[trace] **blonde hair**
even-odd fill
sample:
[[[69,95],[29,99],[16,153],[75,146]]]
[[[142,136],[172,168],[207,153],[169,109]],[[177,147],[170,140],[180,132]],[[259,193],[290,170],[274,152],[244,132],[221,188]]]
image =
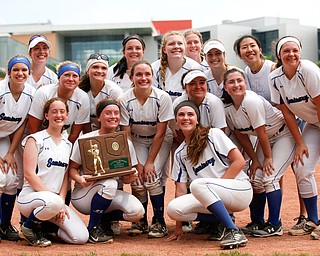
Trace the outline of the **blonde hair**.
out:
[[[203,40],[202,35],[199,31],[192,29],[185,31],[183,35],[184,35],[185,38],[190,35],[194,34],[198,36],[200,40],[201,44],[203,44]]]
[[[64,66],[68,64],[72,64],[78,67],[81,72],[81,68],[79,64],[71,61],[65,61],[60,63],[56,66],[57,73],[59,73],[59,70]]]
[[[186,44],[185,39],[182,33],[178,31],[168,31],[163,37],[161,42],[160,53],[160,72],[161,78],[163,82],[165,81],[166,73],[166,69],[168,66],[168,60],[167,55],[164,51],[164,49],[167,43],[167,39],[169,36],[176,35],[180,35],[183,40],[185,46]]]

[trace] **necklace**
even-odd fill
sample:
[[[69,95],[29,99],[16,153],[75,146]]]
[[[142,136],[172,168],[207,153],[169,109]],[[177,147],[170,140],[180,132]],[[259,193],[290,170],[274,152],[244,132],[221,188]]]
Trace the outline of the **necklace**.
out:
[[[255,70],[251,70],[252,73],[255,74],[259,72],[263,66],[264,62],[264,61],[263,59],[259,67]]]

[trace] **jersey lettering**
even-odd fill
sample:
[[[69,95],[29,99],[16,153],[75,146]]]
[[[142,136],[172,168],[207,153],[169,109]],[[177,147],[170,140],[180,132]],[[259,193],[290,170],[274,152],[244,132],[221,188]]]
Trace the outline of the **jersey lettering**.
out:
[[[304,95],[306,96],[302,96],[298,98],[289,99],[287,96],[286,99],[289,105],[290,104],[304,101],[307,103],[309,98],[308,95]]]
[[[4,114],[6,113],[1,113],[0,116],[0,121],[3,120],[11,122],[17,122],[18,125],[22,119],[22,118],[9,117]]]
[[[69,163],[65,163],[60,161],[55,161],[51,158],[48,159],[47,167],[50,168],[52,166],[58,166],[67,168],[68,164]]]
[[[199,172],[211,164],[213,167],[215,164],[215,160],[213,157],[209,159],[205,162],[200,164],[200,165],[196,167],[192,167],[194,172],[197,177],[198,173]]]

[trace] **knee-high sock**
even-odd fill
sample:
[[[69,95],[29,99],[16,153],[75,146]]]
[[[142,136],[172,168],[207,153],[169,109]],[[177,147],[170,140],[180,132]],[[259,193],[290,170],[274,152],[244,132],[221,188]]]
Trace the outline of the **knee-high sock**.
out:
[[[272,223],[273,225],[278,226],[280,222],[280,213],[282,198],[282,193],[281,189],[277,190],[272,192],[266,193],[267,201],[268,202],[269,216],[268,221]]]
[[[158,221],[162,223],[164,223],[164,195],[162,192],[162,194],[154,196],[150,196],[150,198],[153,208],[154,214],[152,222],[154,223]]]
[[[318,215],[318,211],[317,200],[318,202],[317,196],[313,196],[315,197],[307,198],[303,198],[304,203],[307,211],[308,217],[308,219],[312,221],[317,224],[319,221]]]
[[[98,225],[100,221],[101,217],[106,210],[110,205],[112,201],[104,198],[97,193],[96,193],[92,199],[91,204],[90,214],[90,218],[88,226],[88,230],[92,230],[90,229]]]
[[[264,215],[266,200],[266,192],[258,194],[253,194],[253,197],[249,207],[250,207],[250,215],[252,222],[259,223],[264,223]]]
[[[1,223],[4,223],[9,224],[11,221],[14,205],[16,197],[16,195],[10,195],[3,193],[1,197],[1,206],[2,210]]]
[[[42,221],[37,218],[34,214],[34,212],[33,210],[27,219],[24,225],[24,226],[28,228],[33,229],[37,228],[42,222]]]
[[[230,228],[238,230],[231,218],[222,201],[218,201],[208,206],[207,208],[226,228]]]

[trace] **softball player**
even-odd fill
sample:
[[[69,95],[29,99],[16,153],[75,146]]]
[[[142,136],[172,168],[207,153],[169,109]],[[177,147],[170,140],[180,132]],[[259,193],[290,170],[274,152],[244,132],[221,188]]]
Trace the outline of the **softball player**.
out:
[[[242,232],[236,227],[228,212],[234,212],[241,211],[247,208],[252,198],[252,188],[248,177],[242,170],[246,162],[237,148],[227,136],[219,129],[215,128],[205,127],[200,124],[200,112],[196,105],[190,101],[182,101],[175,109],[175,113],[177,125],[182,131],[185,137],[185,141],[179,146],[175,153],[172,174],[172,178],[175,182],[176,186],[176,198],[169,203],[167,211],[169,217],[177,221],[174,233],[168,240],[179,240],[182,233],[181,222],[193,220],[215,223],[221,222],[226,228],[226,233],[220,243],[221,248],[232,248],[240,246],[245,246],[248,240]],[[187,182],[189,178],[191,181],[190,187],[191,193],[187,195]]]
[[[25,147],[24,162],[24,167],[25,182],[17,201],[17,205],[20,212],[27,217],[26,222],[21,227],[20,236],[34,246],[45,247],[51,245],[51,241],[43,237],[38,227],[45,221],[49,221],[55,224],[57,236],[66,242],[76,244],[83,244],[87,242],[88,238],[88,232],[83,222],[77,214],[64,203],[67,190],[68,178],[67,167],[72,147],[72,143],[63,137],[61,133],[63,126],[68,118],[68,108],[65,102],[59,98],[53,98],[45,103],[44,110],[45,119],[47,120],[48,126],[45,130],[27,136],[22,143]]]
[[[90,105],[90,122],[91,126],[83,132],[99,129],[99,123],[97,119],[96,112],[96,107],[99,102],[104,98],[108,98],[116,100],[122,93],[122,89],[110,80],[106,80],[106,76],[109,66],[108,62],[109,60],[108,56],[104,54],[95,53],[90,55],[87,61],[85,73],[81,78],[79,85],[79,87],[88,94]]]
[[[225,91],[224,96],[226,116],[230,129],[233,130],[238,140],[245,151],[251,159],[250,173],[251,181],[254,191],[254,195],[253,200],[250,205],[252,222],[247,225],[243,230],[245,233],[249,233],[255,236],[264,237],[283,234],[282,225],[280,219],[280,213],[282,194],[279,181],[292,161],[295,144],[290,132],[285,123],[284,117],[278,109],[274,107],[265,99],[252,91],[246,90],[245,78],[243,73],[237,69],[232,69],[226,72],[224,80],[224,87]],[[249,139],[249,135],[256,135],[260,144],[255,152]],[[268,203],[269,213],[268,221],[264,224],[264,212],[266,199]]]
[[[187,70],[192,69],[202,69],[201,65],[192,59],[185,56],[186,54],[186,45],[185,40],[183,36],[180,32],[176,31],[172,31],[165,34],[162,40],[161,44],[160,55],[160,59],[152,63],[152,66],[154,75],[153,86],[154,86],[167,92],[171,96],[172,101],[183,94],[183,88],[180,86],[181,82],[181,77]]]
[[[133,64],[143,58],[144,52],[146,47],[145,43],[142,38],[138,35],[130,35],[123,39],[122,44],[122,49],[123,57],[115,64],[110,67],[107,74],[107,79],[112,81],[116,83],[124,92],[131,88],[132,83],[129,76],[130,71]]]
[[[68,138],[72,143],[76,140],[86,123],[89,123],[90,119],[90,109],[88,96],[85,92],[78,88],[80,73],[80,67],[75,63],[68,61],[61,63],[58,67],[58,75],[59,83],[57,84],[45,86],[38,89],[35,94],[35,98],[29,112],[29,122],[28,122],[30,133],[38,132],[44,118],[42,111],[45,102],[51,98],[55,97],[59,97],[66,101],[69,107],[69,115],[66,123],[64,129],[71,127]]]
[[[137,221],[142,218],[144,211],[143,207],[139,200],[129,193],[117,189],[117,182],[116,178],[103,179],[92,182],[87,182],[86,178],[91,176],[83,174],[81,167],[81,160],[79,146],[77,140],[73,147],[69,170],[70,177],[76,181],[74,189],[72,193],[72,204],[77,210],[83,214],[90,215],[88,227],[89,233],[89,241],[93,243],[102,242],[111,242],[113,236],[111,228],[108,225],[111,221],[116,220]],[[120,108],[117,102],[109,99],[105,99],[98,103],[96,111],[101,126],[99,130],[96,130],[81,136],[80,138],[85,138],[115,132],[120,122]],[[132,165],[133,167],[138,164],[132,142],[128,141]],[[123,176],[123,182],[128,183],[137,178],[137,175]]]
[[[294,156],[294,171],[296,175],[300,194],[304,202],[307,212],[309,221],[304,224],[300,230],[296,230],[291,235],[302,235],[311,233],[311,237],[315,239],[320,239],[320,232],[317,201],[318,191],[314,175],[316,166],[319,160],[320,144],[319,138],[320,130],[319,118],[320,108],[320,73],[319,68],[313,63],[307,60],[302,60],[300,56],[302,46],[300,41],[295,37],[291,36],[287,36],[280,39],[276,44],[277,68],[269,76],[269,83],[271,94],[271,100],[276,103],[282,112],[286,119],[287,124],[297,145]],[[301,134],[299,130],[295,119],[295,115],[307,122]]]
[[[183,33],[186,43],[186,55],[197,62],[202,66],[202,70],[206,70],[209,69],[208,63],[206,61],[203,54],[202,49],[203,41],[201,33],[199,31],[192,29],[190,29]]]
[[[152,82],[153,74],[151,65],[145,61],[138,61],[132,66],[130,77],[133,83],[134,87],[123,94],[119,99],[121,107],[121,127],[133,141],[139,163],[137,168],[139,173],[139,181],[132,184],[132,192],[141,202],[144,206],[146,212],[148,201],[148,196],[147,192],[149,192],[151,202],[153,207],[154,215],[152,219],[152,224],[149,228],[148,237],[162,237],[167,235],[167,228],[164,219],[164,193],[166,181],[168,174],[163,172],[164,165],[169,157],[170,150],[172,143],[172,134],[167,124],[169,120],[173,119],[173,114],[172,103],[169,95],[163,91],[152,86]],[[141,234],[147,231],[148,226],[147,213],[138,223],[133,224],[129,234],[134,235]]]
[[[52,46],[50,42],[45,35],[37,34],[30,37],[28,45],[28,49],[29,55],[31,59],[31,66],[32,74],[28,78],[27,82],[31,85],[36,89],[37,89],[44,85],[58,83],[57,75],[53,71],[46,67],[46,65],[50,55],[50,49]]]
[[[16,229],[11,224],[11,219],[17,191],[18,183],[18,170],[15,155],[16,150],[21,141],[24,130],[26,126],[26,118],[33,99],[33,97],[35,90],[32,86],[26,83],[26,81],[30,73],[30,63],[28,59],[22,56],[14,56],[8,63],[8,76],[0,82],[0,186],[1,206],[0,204],[1,213],[0,238],[13,241],[20,240]]]

